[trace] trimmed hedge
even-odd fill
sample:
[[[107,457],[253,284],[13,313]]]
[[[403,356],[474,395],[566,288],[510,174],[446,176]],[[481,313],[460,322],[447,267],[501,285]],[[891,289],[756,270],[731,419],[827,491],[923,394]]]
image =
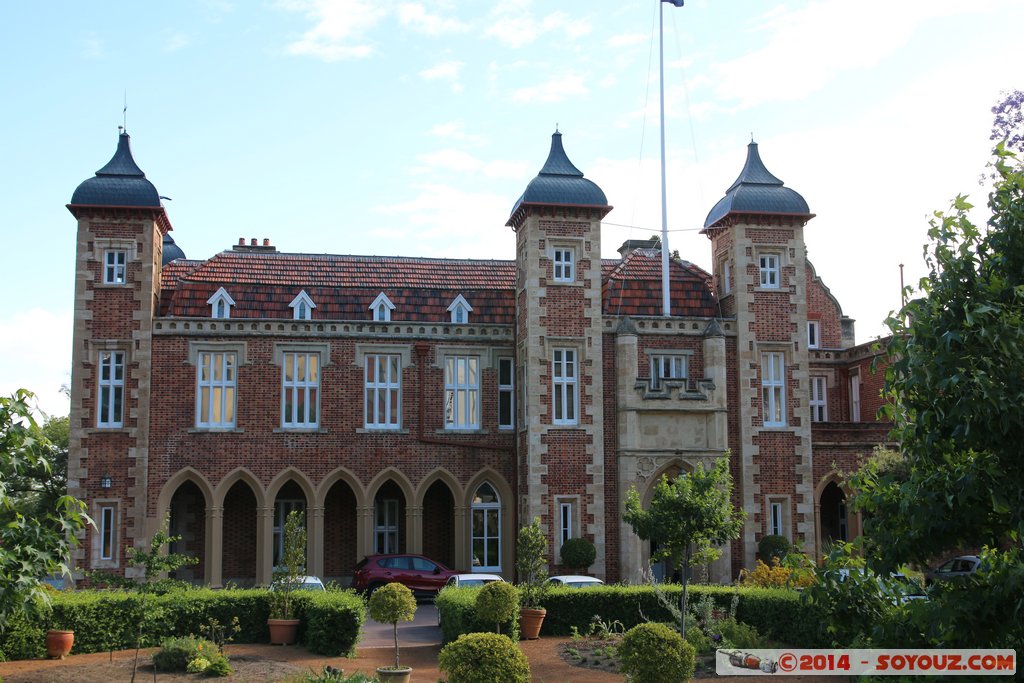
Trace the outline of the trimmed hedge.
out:
[[[440,592],[435,601],[441,623],[442,639],[443,644],[454,642],[460,635],[481,632],[493,632],[496,624],[486,622],[480,619],[476,610],[476,598],[482,588],[465,588],[445,587]],[[519,640],[519,615],[517,610],[511,619],[501,624],[502,634],[509,636],[514,642]]]
[[[141,623],[143,645],[154,646],[166,637],[198,635],[212,617],[224,625],[238,617],[240,629],[233,642],[244,643],[269,642],[269,633],[266,623],[269,612],[269,593],[265,590],[221,590],[199,589],[146,596],[137,592],[85,590],[59,593],[52,597],[51,609],[15,622],[0,637],[0,650],[8,659],[31,658],[40,654],[34,647],[36,635],[52,628],[75,630],[74,652],[82,654],[135,647]],[[323,593],[301,592],[296,595],[297,616],[301,619],[299,638],[311,652],[333,656],[347,654],[354,650],[365,615],[365,604],[359,596],[349,591],[332,591]]]

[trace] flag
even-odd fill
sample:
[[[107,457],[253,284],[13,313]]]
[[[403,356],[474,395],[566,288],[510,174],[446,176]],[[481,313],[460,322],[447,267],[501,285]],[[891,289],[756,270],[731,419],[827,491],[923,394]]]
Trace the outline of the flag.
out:
[[[684,1],[686,0],[662,0],[662,2],[669,2],[675,6],[678,7],[683,7],[684,5]]]

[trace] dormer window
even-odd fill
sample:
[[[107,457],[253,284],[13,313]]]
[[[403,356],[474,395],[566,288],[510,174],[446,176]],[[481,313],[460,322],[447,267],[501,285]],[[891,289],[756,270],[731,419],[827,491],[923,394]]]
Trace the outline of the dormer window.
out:
[[[293,319],[298,320],[311,320],[311,316],[312,309],[316,308],[316,305],[308,295],[305,290],[302,290],[289,305],[293,310]]]
[[[208,301],[207,303],[211,305],[211,317],[217,319],[225,319],[230,318],[231,309],[236,303],[222,286]]]
[[[447,308],[451,315],[451,322],[454,324],[465,324],[469,322],[469,313],[474,310],[460,293]]]
[[[374,321],[385,322],[391,320],[391,312],[395,309],[394,305],[382,291],[369,307],[369,309],[372,313],[372,318]]]

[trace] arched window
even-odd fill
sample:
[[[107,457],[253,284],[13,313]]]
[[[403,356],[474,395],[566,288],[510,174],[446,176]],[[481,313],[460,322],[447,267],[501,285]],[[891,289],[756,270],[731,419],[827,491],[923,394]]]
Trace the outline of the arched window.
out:
[[[494,573],[501,572],[501,503],[498,494],[490,483],[485,482],[476,491],[472,500],[471,521],[472,571]]]

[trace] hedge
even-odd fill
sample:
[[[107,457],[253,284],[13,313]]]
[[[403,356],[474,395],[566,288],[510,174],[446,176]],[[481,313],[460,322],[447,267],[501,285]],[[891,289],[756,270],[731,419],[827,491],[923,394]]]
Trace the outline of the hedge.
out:
[[[41,656],[43,650],[40,635],[49,629],[75,630],[74,652],[81,654],[135,647],[141,623],[143,646],[155,646],[165,637],[199,634],[212,618],[228,627],[237,616],[240,628],[233,641],[239,643],[268,643],[269,634],[266,622],[269,612],[268,590],[222,590],[198,589],[155,595],[144,595],[137,592],[88,590],[58,593],[52,597],[51,608],[26,617],[13,620],[0,637],[0,652],[9,659],[21,659]],[[298,639],[312,652],[332,656],[347,654],[354,650],[365,615],[365,604],[359,596],[349,591],[331,591],[322,593],[300,592],[296,597],[297,616],[301,621]]]
[[[495,624],[482,621],[477,615],[475,607],[476,596],[482,588],[465,588],[445,587],[438,595],[435,602],[441,623],[442,643],[446,644],[455,641],[460,635],[478,632],[494,632]],[[507,635],[514,641],[519,640],[519,617],[517,611],[512,619],[500,625],[502,634]]]

